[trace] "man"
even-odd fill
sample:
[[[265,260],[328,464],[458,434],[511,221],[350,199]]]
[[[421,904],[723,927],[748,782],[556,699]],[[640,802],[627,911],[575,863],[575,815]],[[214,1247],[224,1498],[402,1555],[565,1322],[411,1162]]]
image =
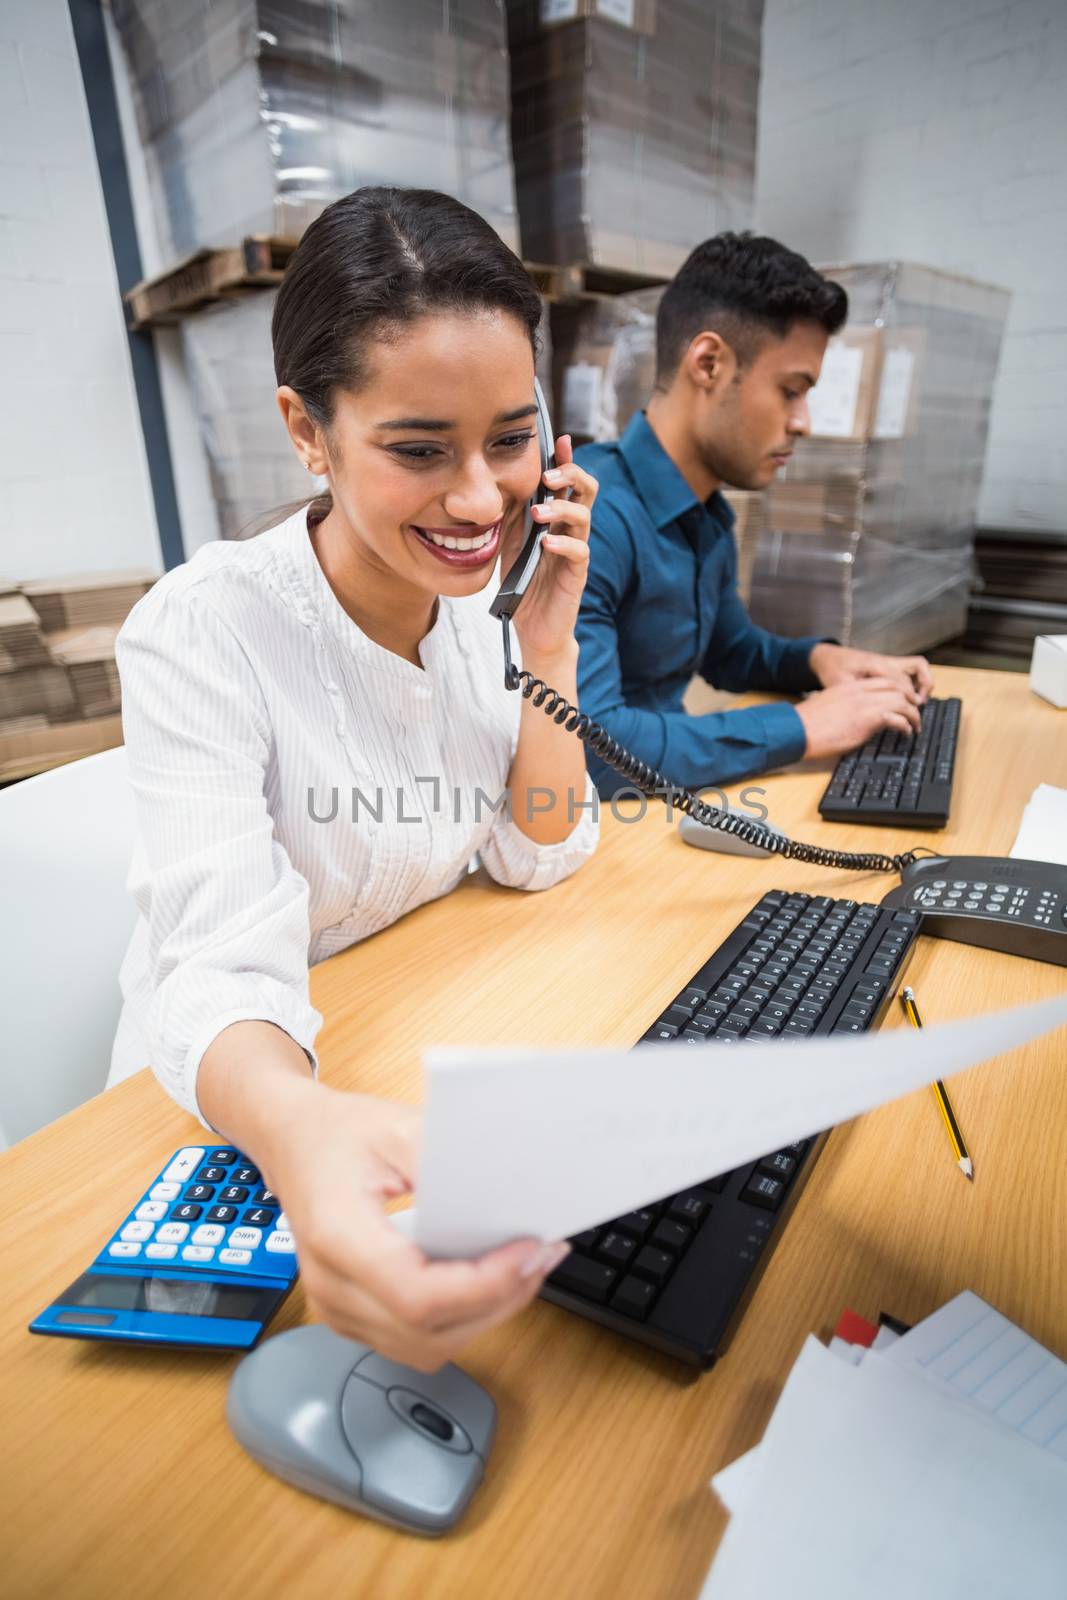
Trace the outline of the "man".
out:
[[[806,396],[817,380],[828,340],[845,322],[848,296],[801,257],[770,238],[724,233],[696,247],[662,297],[658,313],[655,393],[617,442],[582,447],[575,458],[600,481],[591,542],[590,569],[578,623],[580,705],[622,745],[673,781],[694,788],[722,784],[808,756],[837,756],[888,726],[906,732],[919,726],[919,707],[933,687],[929,664],[921,657],[886,656],[811,638],[788,640],[754,626],[738,596],[733,514],[719,491],[722,485],[764,490],[810,429]],[[819,691],[800,701],[690,717],[683,708],[682,696],[694,672],[727,690]],[[627,785],[592,755],[589,771],[605,799]]]

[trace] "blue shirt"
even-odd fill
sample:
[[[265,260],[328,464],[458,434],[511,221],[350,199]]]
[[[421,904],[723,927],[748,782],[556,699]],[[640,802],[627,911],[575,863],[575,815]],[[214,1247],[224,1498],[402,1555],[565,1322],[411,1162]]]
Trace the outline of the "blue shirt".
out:
[[[643,413],[637,413],[619,441],[581,447],[575,459],[600,482],[593,514],[589,573],[576,630],[579,647],[578,683],[580,707],[627,749],[680,785],[696,788],[720,785],[802,757],[807,742],[797,709],[786,703],[693,716],[683,709],[683,695],[695,672],[717,687],[733,691],[761,689],[797,692],[819,687],[807,661],[817,639],[786,640],[753,624],[738,594],[733,512],[718,491],[702,504],[655,435]],[[591,754],[588,767],[602,797],[607,798],[627,784]]]

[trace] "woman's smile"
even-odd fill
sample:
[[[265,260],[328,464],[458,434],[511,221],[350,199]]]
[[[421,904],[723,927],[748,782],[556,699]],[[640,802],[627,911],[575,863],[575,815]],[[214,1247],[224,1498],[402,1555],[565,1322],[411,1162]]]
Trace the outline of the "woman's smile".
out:
[[[495,561],[498,556],[503,522],[503,516],[491,524],[481,527],[473,527],[469,524],[460,524],[441,527],[410,525],[419,542],[447,567],[467,569],[477,568]]]

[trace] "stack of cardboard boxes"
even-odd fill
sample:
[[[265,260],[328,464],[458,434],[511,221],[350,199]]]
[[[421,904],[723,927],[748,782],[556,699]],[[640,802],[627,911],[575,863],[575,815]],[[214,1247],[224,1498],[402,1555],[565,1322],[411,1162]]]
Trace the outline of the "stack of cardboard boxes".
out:
[[[0,584],[0,782],[21,777],[121,743],[120,689],[115,659],[115,638],[127,613],[155,581],[155,574],[139,571],[64,577],[21,584]]]
[[[812,435],[766,494],[765,525],[756,552],[751,603],[754,620],[781,633],[822,635],[870,648],[905,653],[928,648],[963,631],[973,576],[974,533],[992,393],[1009,296],[1000,289],[925,267],[891,262],[823,269],[850,294],[849,323],[829,346],[819,383],[810,397]]]
[[[508,136],[508,69],[502,0],[394,0],[218,0],[194,5],[166,0],[111,0],[128,66],[161,247],[168,264],[199,248],[229,246],[256,232],[298,237],[328,203],[364,184],[415,184],[452,193],[481,213],[512,243],[518,243]]]
[[[511,61],[512,137],[523,252],[528,260],[567,265],[575,262],[652,276],[671,276],[696,242],[723,229],[747,226],[752,213],[763,0],[507,0]]]

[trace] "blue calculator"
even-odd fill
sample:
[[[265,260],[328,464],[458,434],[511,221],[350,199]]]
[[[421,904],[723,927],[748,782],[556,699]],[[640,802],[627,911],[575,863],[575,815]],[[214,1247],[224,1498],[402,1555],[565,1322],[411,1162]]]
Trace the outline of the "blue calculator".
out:
[[[178,1150],[86,1271],[29,1325],[33,1333],[104,1340],[242,1350],[254,1345],[297,1276],[297,1257],[287,1218],[254,1165],[233,1148],[186,1147]]]

